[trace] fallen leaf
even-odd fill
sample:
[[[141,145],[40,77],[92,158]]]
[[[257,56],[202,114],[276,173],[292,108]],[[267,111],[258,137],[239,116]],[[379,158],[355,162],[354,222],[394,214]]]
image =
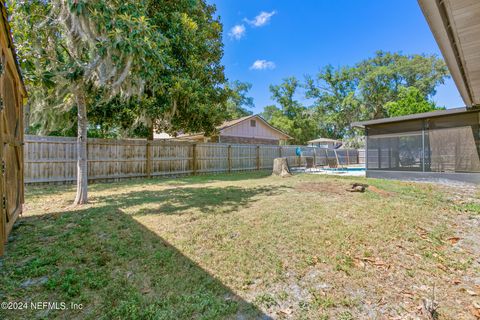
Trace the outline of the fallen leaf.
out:
[[[447,240],[450,244],[454,245],[462,238],[456,237],[449,237],[451,238],[447,238]]]
[[[476,307],[471,307],[470,310],[471,313],[475,318],[480,319],[480,309],[474,308]]]
[[[461,283],[462,282],[458,279],[455,279],[451,282],[455,285],[457,285]]]
[[[381,260],[377,259],[373,264],[377,267],[381,268],[390,269],[391,265]]]
[[[437,264],[437,267],[442,270],[446,272],[448,271],[448,268],[445,266],[441,264]]]
[[[417,232],[419,236],[423,239],[426,239],[428,234],[427,230],[424,229],[420,227],[417,227]]]
[[[466,291],[469,295],[473,296],[477,296],[478,295],[477,292],[476,292],[472,290],[466,289]]]
[[[414,297],[414,293],[406,290],[402,290],[400,293],[405,296],[410,297],[408,298],[412,298]]]
[[[289,308],[285,308],[287,309],[283,309],[278,312],[280,312],[286,315],[290,315],[292,312],[293,311]]]
[[[354,260],[354,265],[358,268],[363,268],[365,267],[365,263],[360,259],[356,258]]]

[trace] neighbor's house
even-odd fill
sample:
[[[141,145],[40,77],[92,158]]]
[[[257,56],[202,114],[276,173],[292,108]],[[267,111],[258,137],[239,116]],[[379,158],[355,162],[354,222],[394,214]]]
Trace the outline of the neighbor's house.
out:
[[[282,131],[272,126],[268,122],[258,115],[252,115],[225,122],[216,128],[218,132],[213,136],[206,136],[202,133],[192,134],[181,134],[176,137],[167,136],[163,133],[157,134],[153,137],[156,139],[174,139],[201,142],[232,143],[230,144],[254,144],[277,145],[284,145],[291,137]]]
[[[480,183],[480,4],[479,0],[418,0],[423,12],[446,61],[447,65],[466,106],[462,108],[444,110],[386,119],[378,119],[356,123],[352,125],[366,129],[366,165],[368,177],[411,179],[450,179]]]
[[[343,145],[343,141],[326,138],[319,138],[312,140],[308,141],[308,145],[311,146],[320,148],[335,149],[339,148]]]

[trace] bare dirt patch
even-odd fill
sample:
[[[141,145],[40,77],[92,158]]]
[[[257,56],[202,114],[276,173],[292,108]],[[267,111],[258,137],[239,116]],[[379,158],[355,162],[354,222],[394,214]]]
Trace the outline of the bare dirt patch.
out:
[[[393,195],[393,193],[391,192],[386,191],[378,188],[374,186],[369,186],[367,189],[370,191],[375,193],[383,197],[389,197]]]

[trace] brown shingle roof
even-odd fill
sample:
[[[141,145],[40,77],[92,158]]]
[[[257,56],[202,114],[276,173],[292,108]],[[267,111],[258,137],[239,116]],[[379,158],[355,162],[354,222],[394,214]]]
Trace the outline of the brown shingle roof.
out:
[[[257,118],[264,122],[268,126],[284,135],[289,139],[293,138],[281,130],[271,125],[264,119],[261,116],[257,115],[250,115],[244,117],[232,120],[226,121],[220,125],[215,128],[219,131],[220,131],[236,125],[242,122],[252,118]],[[203,135],[203,133],[191,133],[189,134],[181,134],[176,137],[179,138],[185,138],[192,137],[200,135]]]
[[[240,118],[227,121],[226,121],[219,126],[216,127],[217,129],[221,131],[222,130],[235,125],[239,123],[249,119],[253,117],[257,117],[257,115],[251,115],[247,116]]]

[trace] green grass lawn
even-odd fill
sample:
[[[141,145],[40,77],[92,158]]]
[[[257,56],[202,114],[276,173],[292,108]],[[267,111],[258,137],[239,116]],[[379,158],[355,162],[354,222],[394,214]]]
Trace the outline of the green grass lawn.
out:
[[[27,310],[0,310],[0,318],[11,319],[102,319],[278,319],[411,319],[422,317],[422,300],[431,299],[433,286],[440,319],[471,319],[480,293],[480,220],[477,190],[468,193],[444,187],[394,181],[312,175],[299,175],[283,179],[259,172],[167,179],[138,180],[90,185],[90,204],[80,207],[71,207],[75,192],[73,186],[27,187],[26,211],[17,223],[0,264],[0,297],[2,302],[28,302]],[[30,302],[66,302],[66,310],[32,310]],[[372,186],[364,193],[350,193],[345,190],[351,182],[365,182]],[[70,309],[72,302],[82,309]]]

